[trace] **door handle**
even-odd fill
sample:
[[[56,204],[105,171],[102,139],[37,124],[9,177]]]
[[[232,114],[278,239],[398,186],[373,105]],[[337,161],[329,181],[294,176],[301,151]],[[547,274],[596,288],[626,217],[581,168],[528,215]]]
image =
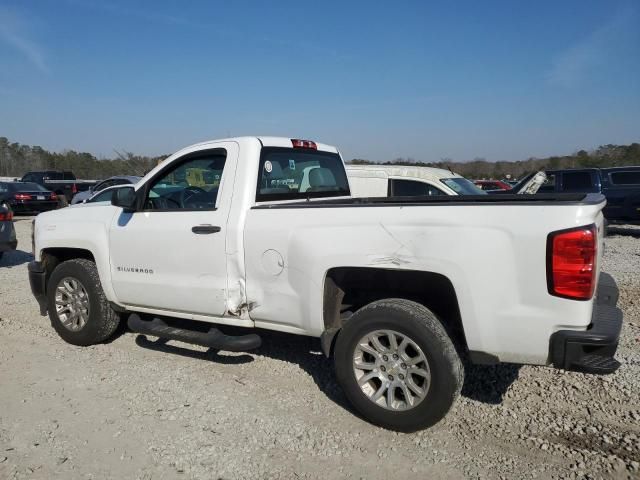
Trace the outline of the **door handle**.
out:
[[[193,233],[198,234],[209,234],[216,233],[221,231],[221,227],[217,226],[209,225],[200,225],[196,226],[193,226],[191,230],[192,230]]]

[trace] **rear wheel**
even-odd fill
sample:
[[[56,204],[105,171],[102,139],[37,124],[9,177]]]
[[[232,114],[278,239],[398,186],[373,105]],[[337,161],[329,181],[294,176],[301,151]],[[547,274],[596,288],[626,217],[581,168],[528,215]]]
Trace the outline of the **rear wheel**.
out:
[[[103,292],[95,263],[86,259],[73,259],[62,263],[57,266],[51,275],[47,287],[47,298],[49,315],[52,325],[61,338],[74,345],[85,346],[101,342],[109,338],[116,330],[120,321],[119,314],[113,310]]]
[[[58,204],[58,208],[63,208],[68,206],[70,204],[69,203],[66,197],[63,193],[59,193],[58,195],[57,193]]]
[[[463,381],[463,366],[451,340],[435,315],[423,305],[403,299],[386,299],[371,303],[356,312],[345,324],[336,341],[335,354],[336,376],[346,395],[357,410],[368,420],[375,424],[398,431],[409,432],[432,426],[445,416],[459,394]]]

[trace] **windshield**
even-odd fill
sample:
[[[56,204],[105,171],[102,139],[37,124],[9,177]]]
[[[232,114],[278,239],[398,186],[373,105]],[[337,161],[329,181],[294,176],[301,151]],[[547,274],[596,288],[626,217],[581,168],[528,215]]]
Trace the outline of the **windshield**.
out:
[[[8,184],[11,190],[15,192],[49,192],[49,190],[42,186],[38,184],[29,182],[18,182],[14,183],[10,183]]]
[[[472,182],[465,178],[459,177],[449,178],[441,179],[440,181],[456,192],[459,195],[486,195],[487,193],[479,188]]]
[[[338,154],[307,149],[302,149],[271,147],[264,147],[262,152],[260,160],[256,201],[289,200],[346,196],[350,196],[349,188],[345,169],[342,161]]]

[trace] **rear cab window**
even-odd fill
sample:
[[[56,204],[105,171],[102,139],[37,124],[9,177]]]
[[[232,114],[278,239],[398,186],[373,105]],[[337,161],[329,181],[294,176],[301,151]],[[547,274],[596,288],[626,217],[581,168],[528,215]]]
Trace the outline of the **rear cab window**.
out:
[[[556,190],[556,175],[552,173],[547,173],[544,183],[539,188],[537,193],[554,193]]]
[[[577,171],[573,172],[563,172],[562,177],[562,192],[568,192],[579,193],[586,192],[597,192],[598,190],[595,179],[595,174],[588,171]]]
[[[259,163],[258,180],[256,195],[256,202],[310,199],[314,198],[326,198],[350,196],[349,186],[344,165],[339,155],[335,153],[310,149],[278,147],[263,147]]]

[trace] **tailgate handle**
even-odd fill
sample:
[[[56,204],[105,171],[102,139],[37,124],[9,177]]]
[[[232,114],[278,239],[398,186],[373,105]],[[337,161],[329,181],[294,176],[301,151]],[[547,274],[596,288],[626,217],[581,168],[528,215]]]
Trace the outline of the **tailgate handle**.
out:
[[[198,234],[209,234],[216,233],[221,231],[221,227],[217,226],[209,225],[197,225],[199,226],[195,226],[191,229],[193,233]]]

